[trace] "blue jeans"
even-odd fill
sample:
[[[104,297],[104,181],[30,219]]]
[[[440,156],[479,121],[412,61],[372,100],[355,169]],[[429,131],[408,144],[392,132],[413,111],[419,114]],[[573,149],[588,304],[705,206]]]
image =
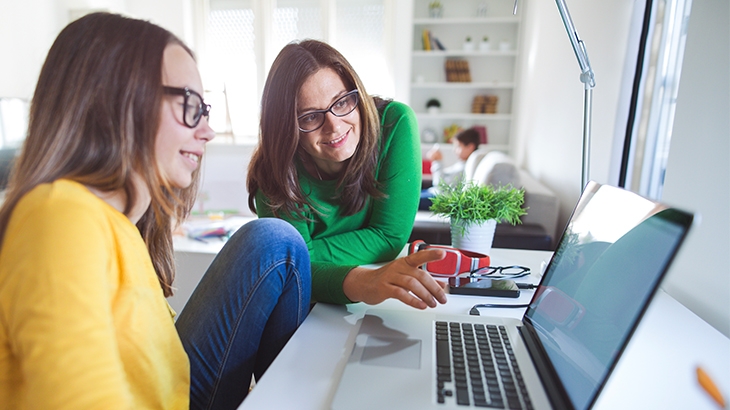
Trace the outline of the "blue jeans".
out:
[[[230,238],[212,263],[176,321],[177,329],[190,361],[191,371],[190,409],[236,409],[247,395],[252,374],[259,379],[309,312],[311,288],[310,260],[307,248],[300,234],[289,223],[273,218],[264,218],[247,223]]]
[[[423,210],[428,211],[432,203],[432,199],[435,195],[435,190],[428,188],[421,190],[418,210]]]

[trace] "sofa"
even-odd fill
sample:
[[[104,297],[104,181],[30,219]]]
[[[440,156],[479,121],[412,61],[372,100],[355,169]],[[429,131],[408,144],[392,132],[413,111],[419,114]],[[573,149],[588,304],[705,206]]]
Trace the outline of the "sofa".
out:
[[[519,168],[509,156],[500,151],[487,151],[477,150],[469,157],[465,165],[465,178],[481,184],[508,185],[523,188],[525,192],[525,207],[528,213],[521,218],[522,224],[513,226],[505,223],[498,224],[493,243],[494,247],[505,248],[553,250],[558,228],[559,202],[556,194],[524,170]],[[451,241],[449,219],[434,215],[431,211],[418,211],[409,242],[420,238],[428,243],[449,245]]]

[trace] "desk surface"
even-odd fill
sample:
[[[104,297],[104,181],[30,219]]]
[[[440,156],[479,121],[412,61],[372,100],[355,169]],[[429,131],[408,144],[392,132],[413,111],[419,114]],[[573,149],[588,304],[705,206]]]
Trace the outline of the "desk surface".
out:
[[[700,365],[712,376],[723,392],[726,400],[730,399],[730,340],[665,293],[659,290],[597,402],[594,409],[715,409],[719,408],[699,386],[696,380],[695,366]],[[329,409],[341,374],[350,352],[347,342],[355,337],[355,324],[370,306],[361,303],[343,306],[318,303],[238,410],[267,409]],[[502,249],[493,249],[492,258],[497,265],[517,264],[528,266],[535,272],[541,272],[541,263],[549,259],[551,252]],[[519,299],[490,298],[450,295],[448,303],[435,308],[442,313],[467,315],[472,304],[493,301],[501,303],[528,303],[532,292],[523,292]],[[482,309],[482,315],[488,315],[521,318],[525,309]],[[378,308],[411,309],[397,301],[389,300],[379,304]],[[531,277],[535,283],[539,278]]]

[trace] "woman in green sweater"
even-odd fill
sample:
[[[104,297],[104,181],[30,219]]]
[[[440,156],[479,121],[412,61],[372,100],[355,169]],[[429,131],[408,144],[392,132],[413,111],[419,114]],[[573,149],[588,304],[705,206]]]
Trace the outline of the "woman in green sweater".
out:
[[[344,57],[328,44],[313,39],[286,45],[274,61],[263,91],[259,145],[252,158],[248,175],[249,206],[261,217],[273,216],[287,220],[301,233],[308,247],[312,264],[312,297],[317,301],[343,304],[358,301],[375,304],[392,297],[421,310],[447,301],[443,287],[418,267],[426,262],[443,258],[443,251],[421,252],[394,260],[407,242],[418,206],[421,182],[421,162],[417,123],[412,110],[404,104],[369,96],[356,73]],[[359,265],[393,261],[378,269],[365,269]]]

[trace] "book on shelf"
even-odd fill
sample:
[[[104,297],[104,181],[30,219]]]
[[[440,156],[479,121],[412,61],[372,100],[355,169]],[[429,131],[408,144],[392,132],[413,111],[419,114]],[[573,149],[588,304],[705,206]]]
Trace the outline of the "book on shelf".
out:
[[[471,78],[470,74],[469,63],[467,60],[457,59],[447,59],[445,63],[446,77],[447,82],[471,82]]]
[[[498,97],[493,95],[476,95],[473,100],[472,105],[472,113],[484,113],[493,114],[497,112]]]
[[[430,30],[424,29],[422,33],[423,50],[427,51],[438,50],[446,50],[442,43],[437,39],[439,38],[434,37]]]
[[[446,49],[443,45],[439,40],[437,37],[433,37],[433,41],[435,45],[438,50],[446,50]]]

